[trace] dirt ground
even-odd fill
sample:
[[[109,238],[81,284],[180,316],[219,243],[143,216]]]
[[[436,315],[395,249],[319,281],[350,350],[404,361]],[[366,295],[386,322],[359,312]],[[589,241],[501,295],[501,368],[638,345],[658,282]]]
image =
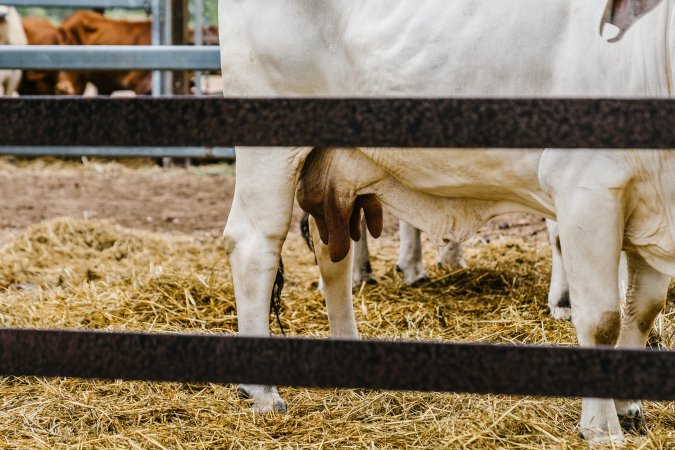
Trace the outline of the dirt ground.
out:
[[[0,162],[0,192],[6,193],[0,200],[0,232],[15,230],[55,217],[63,217],[109,219],[125,227],[172,233],[204,233],[218,235],[222,232],[231,204],[234,190],[234,166],[226,163],[185,168],[161,169],[152,160],[92,161],[84,163],[49,159],[23,160],[6,158]],[[495,219],[478,233],[481,237],[488,240],[497,236],[533,236],[540,240],[545,238],[545,224],[543,219],[525,214],[510,214]],[[385,233],[394,235],[398,228],[398,221],[389,211],[385,211]],[[296,204],[294,212],[294,224],[300,219],[302,212]],[[297,232],[296,226],[290,232]]]
[[[178,168],[163,170],[150,160],[140,160],[102,163],[94,161],[86,164],[53,160],[37,160],[10,164],[7,160],[0,166],[0,191],[5,193],[0,201],[0,230],[20,229],[32,224],[55,217],[65,217],[110,219],[126,227],[176,233],[218,233],[222,230],[231,204],[234,187],[233,167],[227,164],[211,166],[197,166],[189,170]]]

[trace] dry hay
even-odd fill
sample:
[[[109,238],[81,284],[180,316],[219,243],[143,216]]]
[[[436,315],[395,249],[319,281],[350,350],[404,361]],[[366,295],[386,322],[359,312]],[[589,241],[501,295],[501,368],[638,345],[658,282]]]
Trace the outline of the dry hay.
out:
[[[502,448],[587,448],[574,429],[580,413],[580,400],[455,394],[281,388],[281,393],[290,403],[289,415],[256,416],[236,394],[234,386],[0,377],[0,446],[8,448]],[[57,219],[29,228],[6,245],[1,252],[0,284],[4,289],[0,312],[1,326],[54,327],[127,330],[230,332],[237,330],[233,294],[221,241],[212,238],[161,234],[126,229],[105,221]],[[360,331],[366,337],[411,338],[530,343],[574,343],[572,325],[546,317],[545,302],[549,268],[547,244],[515,238],[493,239],[489,244],[476,240],[468,244],[467,259],[471,269],[447,273],[433,268],[431,284],[409,289],[394,272],[396,241],[390,238],[373,243],[374,271],[381,283],[358,290],[354,302]],[[282,320],[287,333],[318,336],[329,334],[323,300],[315,288],[318,271],[299,236],[291,235],[284,251],[287,279]],[[645,409],[651,432],[649,439],[631,438],[629,448],[673,448],[675,440],[675,404],[649,401]],[[675,344],[673,313],[670,303],[658,342],[670,348]]]

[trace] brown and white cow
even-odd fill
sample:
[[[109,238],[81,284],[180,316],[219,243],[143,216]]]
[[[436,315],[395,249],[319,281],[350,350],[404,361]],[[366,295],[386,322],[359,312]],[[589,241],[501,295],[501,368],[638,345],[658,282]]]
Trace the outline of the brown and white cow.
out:
[[[61,37],[57,27],[45,18],[34,16],[23,17],[22,24],[26,34],[29,45],[61,45]],[[20,95],[55,95],[55,91],[57,75],[57,71],[31,70],[25,70],[19,88]]]
[[[62,44],[67,45],[151,45],[151,21],[129,21],[108,19],[99,13],[91,11],[78,11],[65,19],[59,27],[60,39]],[[59,71],[55,90],[57,94],[66,95],[81,95],[84,91],[88,81],[96,86],[99,94],[108,95],[117,90],[130,90],[140,95],[147,95],[151,93],[150,72],[133,70],[131,71]]]

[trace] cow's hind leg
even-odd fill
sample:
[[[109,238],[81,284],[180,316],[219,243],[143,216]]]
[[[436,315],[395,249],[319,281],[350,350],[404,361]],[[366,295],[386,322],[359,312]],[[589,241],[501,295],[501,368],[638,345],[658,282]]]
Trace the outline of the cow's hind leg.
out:
[[[352,270],[352,278],[353,286],[357,288],[360,287],[363,283],[370,284],[377,284],[376,280],[372,277],[372,270],[370,262],[370,258],[367,237],[368,233],[365,220],[361,220],[361,239],[358,241],[352,244],[353,257]]]
[[[569,287],[563,264],[560,239],[559,235],[557,222],[547,219],[546,221],[548,233],[548,237],[551,249],[552,260],[551,271],[551,277],[548,294],[548,310],[552,317],[558,319],[570,319],[571,315],[571,308],[569,296]]]
[[[328,246],[323,243],[319,236],[319,232],[314,219],[310,217],[310,229],[314,245],[316,258],[323,282],[323,292],[326,302],[331,338],[358,339],[358,333],[353,309],[351,277],[352,269],[352,248],[346,257],[337,263],[331,262]],[[361,234],[361,239],[365,239],[365,234]]]
[[[631,252],[626,254],[628,266],[628,282],[622,327],[617,347],[643,349],[647,341],[655,319],[665,305],[670,278],[650,267],[639,254]],[[636,400],[616,400],[615,404],[623,429],[631,432],[646,433],[647,429],[642,410],[641,402]]]
[[[236,184],[232,206],[224,232],[225,245],[230,262],[236,300],[239,332],[241,336],[269,336],[270,299],[280,260],[280,255],[290,224],[295,191],[301,167],[311,149],[257,148],[237,149]],[[275,387],[255,385],[239,385],[240,392],[254,401],[253,408],[259,412],[277,411],[286,412],[286,403],[279,395]]]
[[[611,189],[596,188],[592,189],[580,188],[556,199],[563,261],[569,284],[573,323],[580,346],[613,346],[617,341],[621,324],[620,303],[617,278],[622,239],[623,222],[618,194]],[[623,442],[623,435],[612,399],[583,398],[579,433],[590,442]]]
[[[401,220],[399,223],[400,231],[400,246],[396,269],[403,273],[405,284],[412,285],[430,281],[425,271],[422,256],[421,232],[413,226]]]
[[[439,268],[443,268],[447,270],[453,270],[463,268],[467,268],[468,266],[464,258],[462,244],[458,242],[451,241],[446,245],[438,248],[438,256],[437,265]]]

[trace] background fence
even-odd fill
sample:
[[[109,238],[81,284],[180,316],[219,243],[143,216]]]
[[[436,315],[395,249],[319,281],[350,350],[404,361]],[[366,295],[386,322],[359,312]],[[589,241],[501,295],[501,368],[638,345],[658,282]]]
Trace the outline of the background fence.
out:
[[[233,383],[241,382],[314,387],[349,387],[539,395],[637,398],[675,400],[675,352],[667,351],[419,342],[347,341],[234,337],[230,336],[2,329],[0,333],[0,373],[8,374]],[[675,102],[669,100],[387,99],[258,99],[138,98],[134,99],[0,99],[0,115],[6,122],[0,130],[0,142],[16,145],[72,144],[101,145],[256,145],[486,147],[630,147],[675,148]],[[201,131],[182,121],[182,117],[198,117],[207,127]],[[123,114],[130,121],[115,120]]]
[[[0,61],[0,69],[72,70],[153,70],[152,96],[165,96],[189,93],[189,78],[185,71],[194,72],[194,95],[202,95],[202,71],[220,72],[219,53],[217,46],[202,46],[202,35],[204,10],[203,5],[204,0],[191,0],[193,13],[194,45],[187,45],[189,15],[188,10],[188,0],[3,0],[3,4],[19,7],[40,6],[51,8],[61,7],[90,9],[119,8],[143,10],[152,16],[152,46],[97,46],[93,48],[86,46],[33,46],[23,47],[3,46]],[[210,158],[232,160],[234,156],[234,148],[212,148],[190,147],[163,150],[159,147],[148,149],[117,147],[84,147],[80,146],[58,147],[51,145],[40,146],[12,147],[0,142],[0,154],[75,156],[133,156]],[[176,79],[171,71],[178,71]]]

